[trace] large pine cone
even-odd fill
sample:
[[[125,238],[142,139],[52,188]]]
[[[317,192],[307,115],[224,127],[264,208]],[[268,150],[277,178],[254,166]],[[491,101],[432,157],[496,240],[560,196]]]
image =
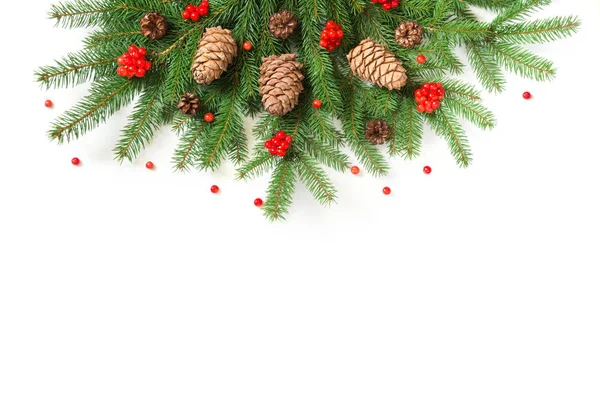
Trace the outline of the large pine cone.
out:
[[[402,47],[406,49],[411,49],[420,44],[423,38],[423,29],[417,22],[411,21],[405,21],[400,24],[395,31],[395,39],[398,44]]]
[[[298,22],[297,20],[291,12],[284,10],[274,14],[270,17],[269,28],[275,37],[281,39],[285,40],[293,33],[297,26]]]
[[[140,27],[142,35],[152,40],[158,40],[164,37],[167,31],[168,27],[168,23],[165,17],[159,13],[155,12],[152,12],[147,14],[141,19],[140,23]]]
[[[347,57],[353,74],[364,80],[390,90],[395,89],[399,89],[406,85],[407,79],[406,71],[399,60],[384,46],[368,38],[362,41],[358,46],[351,50]]]
[[[200,42],[192,64],[192,72],[197,83],[207,85],[219,78],[227,70],[228,66],[237,54],[238,50],[237,44],[230,30],[219,27],[207,28]]]
[[[195,115],[198,111],[200,107],[200,100],[198,96],[192,93],[185,93],[181,98],[178,104],[178,108],[182,113],[190,115]]]
[[[263,63],[260,69],[260,92],[265,109],[271,114],[277,116],[283,116],[292,110],[298,103],[300,94],[304,91],[303,82],[304,77],[301,71],[303,65],[296,61],[294,54],[284,54],[280,56],[274,55],[263,59]]]
[[[370,142],[375,145],[379,145],[383,144],[388,141],[391,135],[391,130],[389,126],[385,120],[378,119],[368,123],[366,129],[365,133],[366,139]]]

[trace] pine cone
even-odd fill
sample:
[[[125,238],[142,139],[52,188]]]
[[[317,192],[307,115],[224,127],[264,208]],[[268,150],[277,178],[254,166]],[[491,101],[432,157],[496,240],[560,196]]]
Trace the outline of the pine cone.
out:
[[[152,40],[158,40],[164,37],[167,31],[168,23],[165,17],[159,13],[155,12],[151,12],[143,17],[140,22],[140,26],[142,35]]]
[[[423,36],[423,30],[421,26],[416,22],[412,21],[405,21],[400,24],[395,31],[395,39],[398,44],[402,47],[406,49],[412,49],[417,45],[421,43]]]
[[[391,134],[391,130],[389,126],[385,120],[378,119],[368,123],[366,129],[365,133],[366,139],[370,142],[375,145],[379,145],[383,144],[389,140]]]
[[[377,85],[381,87],[385,87],[390,90],[395,89],[399,89],[406,85],[407,79],[406,71],[399,60],[384,46],[368,38],[364,40],[347,55],[353,74],[364,80]]]
[[[200,107],[200,100],[198,96],[192,93],[185,93],[181,98],[178,104],[178,108],[182,113],[190,115],[195,115],[198,111]]]
[[[197,83],[208,85],[220,77],[237,54],[238,50],[237,44],[230,30],[219,27],[207,28],[200,42],[192,64],[192,72]]]
[[[294,31],[297,26],[298,22],[297,20],[291,12],[284,10],[274,14],[270,17],[269,28],[275,37],[284,40],[288,38]]]
[[[274,55],[263,59],[263,63],[260,69],[260,92],[265,109],[271,114],[277,116],[283,116],[292,110],[298,103],[300,95],[304,89],[302,82],[304,78],[301,72],[303,65],[296,61],[294,54],[284,54],[280,56]]]

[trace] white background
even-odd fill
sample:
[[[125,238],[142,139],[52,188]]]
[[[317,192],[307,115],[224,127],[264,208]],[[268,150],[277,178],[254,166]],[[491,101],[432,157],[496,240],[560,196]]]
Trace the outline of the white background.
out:
[[[151,399],[263,400],[440,399],[559,399],[596,400],[600,398],[600,330],[599,179],[598,78],[599,9],[597,0],[559,0],[543,15],[580,14],[584,23],[577,37],[535,49],[558,62],[557,80],[543,85],[511,76],[505,94],[485,97],[500,122],[492,133],[468,128],[476,161],[470,169],[457,169],[443,141],[429,132],[425,137],[422,158],[414,162],[394,161],[392,174],[384,179],[331,173],[339,189],[339,204],[324,210],[301,187],[287,223],[268,224],[252,201],[264,194],[267,179],[246,183],[235,182],[231,165],[215,173],[172,174],[170,160],[177,139],[167,128],[133,165],[114,163],[111,151],[126,117],[124,113],[79,141],[60,147],[48,142],[45,132],[51,120],[83,96],[86,87],[43,93],[33,81],[33,69],[79,47],[83,32],[54,29],[45,16],[50,0],[26,2],[7,2],[3,7],[3,38],[0,173],[0,399],[120,400]],[[212,183],[223,189],[217,197],[208,192]],[[46,97],[56,102],[52,111],[42,106]],[[527,89],[535,96],[527,103],[520,96]],[[143,168],[148,159],[158,166],[154,172]],[[78,169],[69,163],[75,155],[83,161]],[[384,185],[392,187],[392,197],[380,194]],[[432,165],[431,176],[422,174],[423,165]]]

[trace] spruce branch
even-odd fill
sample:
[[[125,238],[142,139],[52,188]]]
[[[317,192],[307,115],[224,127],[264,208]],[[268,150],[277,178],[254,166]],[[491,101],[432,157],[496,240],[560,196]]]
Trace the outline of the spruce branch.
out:
[[[293,163],[289,158],[283,158],[278,163],[273,172],[267,191],[267,195],[263,210],[264,215],[271,221],[280,220],[284,220],[292,203],[297,177]]]

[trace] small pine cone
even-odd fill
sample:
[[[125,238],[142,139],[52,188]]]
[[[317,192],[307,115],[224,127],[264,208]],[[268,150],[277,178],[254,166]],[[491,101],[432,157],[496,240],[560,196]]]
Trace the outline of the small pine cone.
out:
[[[238,51],[238,46],[230,30],[219,27],[207,28],[200,42],[192,64],[192,72],[197,83],[208,85],[218,78],[227,70],[228,66],[232,62]]]
[[[298,22],[297,20],[291,12],[284,10],[274,14],[270,17],[269,28],[275,37],[281,39],[285,40],[293,33],[297,26]]]
[[[142,35],[152,40],[158,40],[164,37],[167,31],[168,27],[168,23],[165,17],[159,13],[155,12],[147,13],[141,20],[140,25]]]
[[[391,130],[389,126],[385,120],[378,119],[368,123],[366,129],[365,133],[366,139],[370,142],[375,145],[379,145],[383,144],[389,140],[391,134]]]
[[[192,93],[185,93],[181,98],[178,104],[178,108],[183,114],[194,115],[197,113],[200,107],[200,100],[198,96]]]
[[[260,92],[265,109],[271,114],[277,116],[283,116],[292,110],[298,103],[300,94],[304,91],[303,82],[304,77],[301,71],[303,65],[296,61],[294,54],[284,54],[280,56],[273,55],[269,57],[263,58],[263,63],[260,69]]]
[[[407,74],[400,60],[384,46],[368,38],[362,41],[358,46],[351,50],[347,57],[353,74],[364,80],[390,90],[399,89],[406,85],[407,81]]]
[[[423,29],[417,22],[411,21],[405,21],[400,24],[395,31],[395,39],[398,44],[402,47],[406,49],[411,49],[420,44],[423,38]]]

